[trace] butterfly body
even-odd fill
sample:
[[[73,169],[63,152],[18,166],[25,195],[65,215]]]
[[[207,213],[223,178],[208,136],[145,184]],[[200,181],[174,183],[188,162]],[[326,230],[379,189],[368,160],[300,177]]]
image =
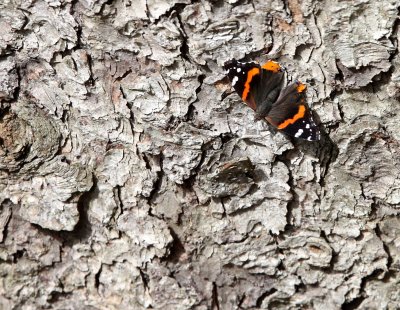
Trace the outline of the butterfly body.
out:
[[[271,60],[262,65],[252,62],[245,63],[234,60],[225,63],[226,74],[232,82],[232,86],[246,104],[255,111],[255,120],[265,119],[273,126],[287,134],[294,137],[311,141],[316,141],[320,139],[320,132],[313,119],[312,114],[306,102],[305,97],[306,86],[298,81],[289,85],[284,88],[284,72],[279,64]]]

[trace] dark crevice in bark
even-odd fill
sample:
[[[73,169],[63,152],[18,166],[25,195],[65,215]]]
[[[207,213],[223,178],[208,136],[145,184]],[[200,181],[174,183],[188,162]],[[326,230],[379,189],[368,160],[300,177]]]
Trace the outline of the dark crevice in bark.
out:
[[[381,240],[383,248],[387,255],[387,275],[386,273],[385,278],[389,273],[390,275],[390,271],[393,261],[393,259],[390,253],[390,251],[388,246],[382,239],[382,233],[380,229],[379,223],[378,223],[375,228],[375,233],[377,237]]]
[[[10,106],[5,106],[4,108],[0,110],[0,122],[3,122],[5,117],[6,116],[11,114],[12,113],[11,110]]]
[[[151,167],[149,158],[148,158],[146,153],[139,153],[142,154],[142,158],[145,164],[146,169],[151,171],[152,169],[152,167]]]
[[[65,292],[61,291],[61,292],[56,291],[52,291],[50,294],[48,301],[49,304],[53,304],[63,299],[67,299],[68,297],[72,296],[72,293],[70,292]]]
[[[142,281],[143,285],[146,290],[150,289],[149,288],[150,277],[141,269],[143,268],[139,268],[138,267],[139,271]]]
[[[329,263],[329,266],[324,268],[328,273],[330,273],[334,272],[334,267],[337,262],[339,258],[338,253],[332,249],[334,248],[331,247],[331,243],[326,234],[325,231],[321,230],[320,232],[320,236],[331,248],[332,254],[331,259]]]
[[[214,0],[212,1],[213,7],[218,8],[222,8],[224,5],[225,1],[223,0]],[[244,0],[238,0],[239,2]]]
[[[186,251],[184,245],[175,231],[170,227],[169,226],[169,230],[171,235],[173,239],[173,241],[170,246],[169,251],[169,255],[162,258],[161,257],[161,261],[166,262],[174,263],[175,264],[179,263],[180,259],[180,258]]]
[[[380,269],[376,269],[371,274],[367,276],[362,278],[360,287],[360,291],[359,296],[351,300],[344,303],[343,302],[342,309],[345,310],[352,310],[357,309],[362,302],[367,298],[367,295],[365,291],[366,284],[370,281],[375,280],[379,280],[384,270]]]
[[[98,195],[97,179],[95,175],[93,175],[93,184],[90,190],[82,194],[79,199],[77,205],[78,210],[79,214],[79,219],[77,224],[72,232],[66,232],[66,239],[73,244],[78,243],[82,243],[88,240],[92,233],[92,226],[89,220],[88,215],[88,211],[89,203],[92,199]]]
[[[20,259],[25,255],[26,251],[25,249],[20,249],[18,250],[11,255],[12,257],[12,263],[16,264],[18,261]]]
[[[372,201],[370,207],[371,207],[370,211],[368,215],[370,220],[375,220],[379,218],[381,220],[382,220],[382,216],[379,217],[379,212],[381,208],[387,206],[387,204],[386,204],[378,198],[374,197],[371,198],[366,196],[364,192],[364,187],[363,183],[360,183],[362,192],[362,197],[366,199],[371,199]]]
[[[365,297],[360,296],[360,297],[355,298],[349,302],[345,302],[342,306],[341,309],[344,310],[353,310],[358,309],[358,308],[363,301],[364,301]]]
[[[215,282],[213,282],[212,296],[211,307],[212,310],[220,310],[220,307],[218,294],[218,290],[217,286]]]
[[[117,210],[114,211],[111,217],[114,218],[115,221],[117,221],[119,217],[120,216],[122,215],[124,211],[124,207],[123,202],[121,196],[121,186],[117,185],[113,190],[114,198],[117,206]]]
[[[336,62],[336,66],[338,73],[336,74],[334,79],[335,81],[339,81],[341,85],[343,84],[345,77],[344,73],[341,69],[341,65],[340,60],[337,59]],[[341,86],[340,87],[341,88],[336,90],[342,90]]]
[[[65,50],[58,52],[56,52],[54,53],[52,58],[49,63],[50,63],[54,68],[55,60],[59,54],[60,55],[64,58],[68,56],[71,56],[73,52],[82,48],[81,43],[82,30],[82,26],[78,23],[77,22],[76,37],[76,45],[71,48],[66,48]]]
[[[79,2],[79,0],[71,0],[70,5],[69,13],[73,16],[76,11],[75,7]]]
[[[196,109],[194,105],[195,101],[196,103],[198,99],[196,98],[197,99],[188,106],[188,111],[185,117],[185,121],[189,122],[194,120],[194,118],[196,114]],[[199,86],[198,86],[195,91],[197,97],[197,94],[199,94],[202,88],[203,84],[203,82],[206,76],[204,74],[200,74],[198,77]]]
[[[89,79],[85,82],[85,86],[94,86],[95,82],[94,76],[93,73],[93,60],[90,54],[88,52],[87,57],[87,61],[89,72]]]
[[[133,109],[133,104],[127,100],[126,94],[124,92],[122,87],[120,85],[120,88],[119,88],[123,98],[126,100],[126,105],[129,110],[130,114],[129,120],[131,128],[132,136],[134,137],[136,133],[135,132],[134,127],[135,129],[135,117]],[[136,147],[136,155],[138,155],[140,157],[138,149]],[[91,75],[92,77],[92,74]]]
[[[364,184],[361,182],[360,181],[361,196],[363,199],[367,199],[366,195],[365,194]],[[371,209],[372,211],[372,207],[371,205]]]
[[[133,72],[132,69],[129,69],[122,74],[122,75],[115,78],[115,81],[120,81],[127,77],[127,76]],[[126,99],[125,94],[123,94],[125,99]],[[121,93],[123,93],[122,89],[120,89],[121,91]]]
[[[30,145],[25,145],[18,154],[15,158],[16,161],[21,161],[25,162],[25,159],[27,159],[31,151],[31,145],[29,144]]]
[[[229,143],[232,140],[238,137],[235,134],[231,133],[223,133],[225,134],[220,134],[220,136],[219,136],[221,140],[222,144],[222,146],[225,144]],[[223,147],[220,148],[223,149]]]
[[[159,192],[161,188],[164,174],[163,173],[163,154],[161,153],[158,157],[159,161],[160,171],[156,171],[157,178],[156,179],[153,185],[153,187],[148,197],[147,198],[148,203],[151,207],[154,199]],[[142,156],[146,163],[146,168],[147,166],[151,167],[150,163],[148,159],[144,153],[143,156]],[[150,170],[154,170],[152,169],[150,168]],[[151,209],[150,207],[150,211],[151,213]]]
[[[180,49],[181,57],[190,62],[191,62],[190,58],[189,57],[190,53],[189,52],[189,47],[187,42],[187,38],[186,37],[182,37],[183,39]]]
[[[185,213],[185,208],[181,208],[181,209],[177,217],[176,223],[174,223],[178,226],[181,226],[183,224],[183,220]],[[198,204],[198,200],[197,195],[195,195],[195,196]]]
[[[344,115],[341,107],[339,102],[336,103],[338,109],[341,120],[331,125],[324,125],[331,130],[337,129],[339,126],[339,124],[340,122],[344,122]],[[335,103],[335,99],[343,94],[343,90],[341,89],[332,89],[331,93],[329,94],[329,98],[332,102],[333,104]]]
[[[155,24],[158,24],[162,19],[166,17],[169,18],[175,13],[178,14],[180,14],[188,4],[184,3],[176,3],[165,12],[156,19],[154,21]],[[192,0],[192,4],[193,3],[197,1]],[[149,13],[149,10],[147,6],[147,10]],[[147,0],[146,2],[146,7],[147,5]]]
[[[369,92],[375,93],[387,87],[388,83],[391,81],[393,72],[394,72],[393,60],[399,55],[399,51],[397,35],[400,25],[400,20],[398,17],[393,24],[391,35],[388,38],[395,48],[392,50],[388,50],[389,56],[388,60],[392,65],[386,72],[381,72],[377,75],[373,77],[370,83],[364,87],[359,89],[364,91]],[[398,7],[398,11],[400,15],[400,7]]]
[[[288,201],[287,207],[286,220],[286,224],[284,230],[284,232],[289,232],[294,230],[295,228],[295,227],[292,222],[293,220],[293,211],[299,207],[299,203],[293,197],[293,200],[289,202]],[[293,192],[292,189],[291,192]],[[290,184],[289,186],[291,186]]]
[[[295,60],[299,60],[299,61],[303,59],[303,55],[302,57],[303,52],[311,49],[312,50],[311,53],[313,52],[315,44],[313,43],[306,43],[297,46],[296,51],[294,57]],[[308,79],[306,82],[312,86],[313,86],[315,82],[314,83],[313,79]],[[292,81],[292,77],[291,76],[289,80],[290,82]],[[310,60],[308,58],[307,62]],[[311,58],[311,54],[310,56],[309,58]]]
[[[336,161],[337,157],[339,154],[339,149],[335,143],[330,139],[328,135],[324,135],[324,138],[326,138],[325,143],[323,148],[321,148],[321,152],[319,156],[321,162],[320,164],[323,169],[319,182],[320,185],[322,190],[325,188],[326,184],[325,179],[329,172],[332,165]]]
[[[104,16],[103,14],[106,7],[107,6],[109,6],[113,4],[114,0],[108,0],[106,1],[102,4],[98,14]],[[147,4],[147,1],[146,2]]]
[[[223,214],[222,212],[221,218],[223,218],[227,217],[226,206],[225,208],[224,200],[222,197],[220,200],[221,205],[223,209]]]
[[[279,270],[281,272],[286,270],[286,268],[283,260],[280,260],[280,261],[277,267],[276,266],[277,270]],[[278,248],[277,249],[277,254],[281,254],[284,255],[284,253],[282,249]]]
[[[76,36],[77,34],[77,40],[75,48],[75,50],[81,49],[83,47],[82,40],[82,34],[83,30],[81,24],[79,23],[77,23]]]
[[[221,93],[220,101],[222,102],[224,100],[229,96],[234,94],[236,92],[229,89],[228,89],[226,90],[225,91]],[[224,80],[228,78],[227,77],[225,78],[224,79]]]
[[[243,303],[246,297],[246,294],[243,294],[239,300],[238,305],[237,304],[238,309],[243,309],[242,306]]]
[[[362,241],[364,239],[365,235],[363,231],[360,231],[359,235],[356,237],[355,238],[356,241]]]
[[[260,296],[257,298],[256,305],[257,307],[261,307],[264,300],[269,296],[273,294],[278,290],[274,288],[272,288],[266,291]]]
[[[235,240],[230,240],[228,239],[223,241],[219,243],[220,245],[235,244],[239,244],[244,242],[249,238],[249,234],[247,233],[240,238],[241,239]],[[229,264],[225,264],[224,267],[231,268],[235,266],[235,265],[228,263]]]
[[[239,216],[246,213],[253,211],[259,207],[265,200],[269,200],[265,198],[258,201],[252,205],[248,207],[240,209],[235,210],[229,213],[230,218],[231,217],[235,216]],[[250,189],[249,193],[246,194],[249,195],[250,195],[256,191],[256,189],[255,188],[252,192]],[[224,198],[227,199],[229,199],[229,197]]]
[[[287,13],[290,17],[292,17],[291,14],[290,8],[289,7],[288,0],[283,0],[282,3],[283,7],[283,11]]]
[[[98,271],[96,273],[94,277],[95,283],[94,283],[96,290],[98,290],[100,285],[100,277],[102,270],[102,264],[101,264]]]
[[[391,34],[390,35],[388,38],[395,48],[393,49],[392,54],[391,52],[389,56],[389,60],[392,64],[394,59],[394,58],[399,55],[399,48],[398,44],[399,44],[397,36],[399,31],[400,25],[400,17],[399,19],[400,13],[400,6],[397,8],[398,12],[398,18],[394,21]],[[393,66],[392,66],[387,74],[389,74],[391,78],[391,76],[394,70]],[[390,71],[390,75],[389,73]]]
[[[337,105],[339,113],[340,116],[342,121],[344,122],[344,113],[342,107],[338,101]]]
[[[294,287],[295,285],[295,289],[296,293],[302,293],[306,292],[306,289],[307,287],[301,280],[299,284],[295,284]]]
[[[13,208],[14,204],[8,199],[6,199],[2,201],[0,205],[0,214],[2,214],[6,208],[8,208],[10,213],[8,219],[5,220],[7,221],[3,223],[4,225],[2,228],[2,237],[0,240],[0,244],[4,242],[7,238],[8,234],[8,226],[13,216]]]
[[[272,42],[269,46],[266,47],[262,50],[252,51],[248,52],[245,56],[241,61],[248,61],[250,62],[255,60],[256,59],[260,59],[260,61],[265,61],[270,59],[271,57],[267,58],[269,59],[264,59],[265,55],[268,55],[273,48],[273,36],[272,25],[273,19],[272,15],[268,15],[264,18],[266,18],[267,24],[265,31],[270,33]],[[276,57],[272,57],[273,60]],[[239,23],[238,26],[239,28]],[[271,55],[274,56],[276,55]]]
[[[183,184],[181,186],[187,190],[193,191],[193,186],[200,172],[205,160],[207,157],[207,151],[211,148],[212,150],[212,142],[214,141],[209,141],[211,142],[202,145],[201,148],[201,156],[199,162],[196,167],[192,168],[191,174],[188,178],[184,180]]]
[[[200,74],[197,78],[197,80],[198,80],[200,84],[199,87],[196,88],[196,96],[200,91],[201,93],[201,87],[203,86],[203,82],[206,77],[204,74]]]
[[[287,202],[286,223],[283,233],[288,232],[294,229],[295,227],[292,222],[293,220],[293,210],[298,208],[299,206],[299,199],[298,195],[294,189],[295,187],[294,182],[294,178],[292,174],[292,172],[290,168],[290,162],[286,159],[287,152],[284,153],[276,157],[276,162],[281,162],[287,167],[288,175],[288,182],[287,182],[290,188],[290,192],[292,196],[291,200]]]
[[[17,86],[14,91],[13,96],[13,101],[16,102],[17,102],[20,96],[21,86],[22,76],[21,72],[21,68],[17,65],[16,69],[17,79]]]
[[[65,109],[62,112],[61,120],[65,125],[68,121],[69,111]],[[67,141],[67,139],[64,140]]]
[[[181,18],[181,14],[186,6],[187,6],[187,4],[177,3],[176,4],[172,6],[169,10],[158,18],[155,22],[156,25],[163,17],[171,18],[175,13],[175,15],[178,21],[178,25],[177,26],[181,34],[182,42],[180,48],[181,57],[185,60],[192,63],[193,62],[190,55],[188,43],[188,35],[187,35]]]

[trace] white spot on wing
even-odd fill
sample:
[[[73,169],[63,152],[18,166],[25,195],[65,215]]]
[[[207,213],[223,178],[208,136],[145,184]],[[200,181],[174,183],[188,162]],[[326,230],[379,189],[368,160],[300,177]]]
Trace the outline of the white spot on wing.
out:
[[[238,81],[238,77],[236,76],[234,76],[232,80],[232,86],[236,86],[235,85]]]
[[[303,132],[303,129],[300,129],[296,132],[295,137],[297,138],[301,136]]]
[[[237,70],[236,70],[238,73],[241,72],[241,68],[237,68]]]
[[[306,127],[308,130],[310,128],[310,124],[307,124]]]

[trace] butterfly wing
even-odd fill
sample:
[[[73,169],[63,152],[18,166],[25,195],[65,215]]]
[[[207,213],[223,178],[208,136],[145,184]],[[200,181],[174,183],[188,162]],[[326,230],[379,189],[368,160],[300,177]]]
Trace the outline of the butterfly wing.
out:
[[[254,110],[256,109],[256,104],[254,94],[254,88],[258,86],[260,82],[260,78],[259,76],[260,70],[260,66],[253,62],[244,63],[234,60],[225,63],[224,67],[227,75],[231,82],[232,86],[238,94],[247,105]],[[253,88],[252,92],[249,91]]]
[[[312,114],[306,102],[305,94],[306,86],[300,82],[296,82],[289,85],[284,89],[282,91],[278,99],[272,106],[266,118],[270,123],[280,130],[291,136],[310,141],[316,141],[320,139],[320,132],[313,119]]]
[[[287,134],[294,137],[311,141],[316,141],[320,139],[320,132],[313,119],[312,114],[306,102],[305,94],[306,86],[299,82],[291,84],[282,90],[284,73],[279,64],[273,61],[269,60],[262,66],[253,62],[244,63],[234,60],[225,63],[226,73],[231,81],[235,90],[246,104],[253,109],[256,113],[255,119],[265,118],[271,124]]]
[[[256,63],[252,62],[243,63],[235,60],[233,60],[225,64],[226,73],[231,81],[235,90],[246,104],[257,112],[258,118],[262,118],[266,116],[273,103],[278,97],[282,84],[284,74],[279,64],[273,61],[268,61],[262,66]]]
[[[260,119],[265,118],[272,107],[274,102],[276,101],[281,91],[284,77],[284,73],[282,69],[278,63],[273,61],[269,60],[262,66],[260,86],[254,91],[257,91],[256,98],[257,107],[256,108],[256,114],[255,119],[259,120]]]

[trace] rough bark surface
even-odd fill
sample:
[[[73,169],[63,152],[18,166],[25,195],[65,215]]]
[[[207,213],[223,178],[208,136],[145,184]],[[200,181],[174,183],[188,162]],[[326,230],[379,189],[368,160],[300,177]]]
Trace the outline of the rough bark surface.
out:
[[[2,0],[0,6],[0,309],[399,309],[400,303],[400,113],[399,1],[267,0],[250,1],[174,0]],[[308,99],[324,132],[319,144],[297,141],[270,130],[265,122],[253,122],[254,114],[231,89],[223,74],[222,63],[233,58],[262,61],[273,57],[286,67],[288,79],[300,79],[308,84]]]

